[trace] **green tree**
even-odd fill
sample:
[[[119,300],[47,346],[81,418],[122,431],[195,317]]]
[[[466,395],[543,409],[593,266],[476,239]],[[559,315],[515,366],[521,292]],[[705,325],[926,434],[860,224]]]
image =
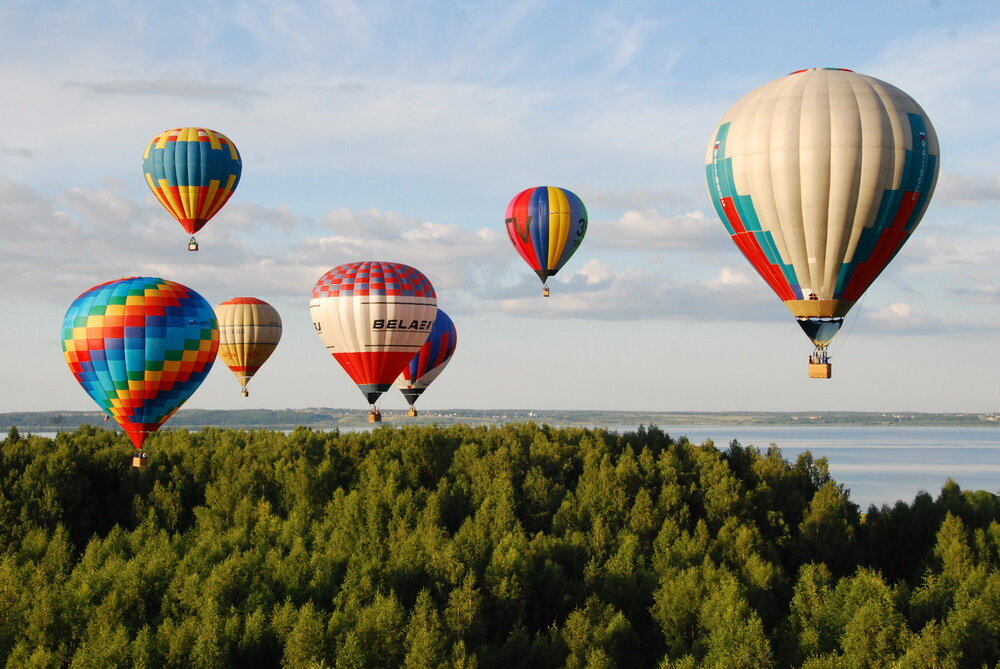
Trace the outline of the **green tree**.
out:
[[[407,652],[404,661],[404,666],[410,669],[434,669],[445,665],[449,643],[437,609],[427,589],[419,593],[407,626],[406,637]]]
[[[855,542],[859,518],[857,506],[850,502],[848,496],[841,486],[830,481],[823,484],[812,498],[804,517],[798,528],[799,557],[802,562],[822,562],[828,565],[835,574],[843,574],[849,571],[855,560],[856,547]]]

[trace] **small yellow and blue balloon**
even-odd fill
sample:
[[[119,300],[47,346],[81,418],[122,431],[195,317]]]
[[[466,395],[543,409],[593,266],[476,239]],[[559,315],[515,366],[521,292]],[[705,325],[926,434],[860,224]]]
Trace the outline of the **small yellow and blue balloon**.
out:
[[[555,275],[577,250],[585,235],[588,223],[587,211],[580,198],[567,189],[556,187],[534,187],[522,191],[511,200],[506,209],[505,226],[514,247],[543,283],[543,296],[548,296],[547,278]]]
[[[129,436],[135,448],[141,450],[145,439],[171,417],[202,383],[212,366],[219,346],[219,329],[212,306],[195,291],[176,282],[154,277],[129,277],[100,284],[85,291],[68,308],[62,325],[62,342],[65,358],[74,376],[88,394]]]
[[[233,194],[240,180],[242,165],[240,154],[231,140],[221,133],[203,128],[185,127],[167,130],[155,136],[146,147],[143,158],[143,172],[148,185],[161,204],[182,226],[190,236],[189,250],[197,250],[198,246],[194,236],[226,203]]]

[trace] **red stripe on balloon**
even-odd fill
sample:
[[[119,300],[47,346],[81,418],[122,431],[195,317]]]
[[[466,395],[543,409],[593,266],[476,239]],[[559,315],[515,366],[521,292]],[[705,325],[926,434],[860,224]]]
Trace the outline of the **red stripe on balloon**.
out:
[[[518,194],[509,204],[506,217],[506,225],[509,236],[515,248],[532,269],[537,270],[542,269],[533,245],[529,229],[529,207],[532,194],[537,188],[529,188]]]
[[[795,295],[784,276],[780,268],[770,262],[758,243],[754,234],[746,231],[745,227],[741,220],[731,197],[726,196],[720,200],[724,212],[731,227],[736,233],[731,236],[736,245],[758,273],[779,297],[783,301],[796,299]]]

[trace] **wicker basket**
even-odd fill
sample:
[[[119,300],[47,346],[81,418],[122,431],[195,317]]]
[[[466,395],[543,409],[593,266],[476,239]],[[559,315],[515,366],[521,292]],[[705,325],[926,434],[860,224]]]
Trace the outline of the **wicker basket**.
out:
[[[809,378],[822,378],[829,379],[832,375],[832,365],[829,363],[809,363]]]

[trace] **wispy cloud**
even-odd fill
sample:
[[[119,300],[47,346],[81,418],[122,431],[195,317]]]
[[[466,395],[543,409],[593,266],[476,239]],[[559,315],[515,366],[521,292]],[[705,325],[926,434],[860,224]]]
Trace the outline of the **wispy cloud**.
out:
[[[618,221],[601,221],[589,227],[594,241],[607,248],[649,252],[662,251],[696,250],[701,251],[728,248],[729,242],[724,230],[713,213],[711,219],[699,210],[669,217],[652,210],[630,210],[625,211]]]
[[[974,206],[989,202],[1000,201],[1000,174],[988,176],[973,176],[950,173],[946,173],[941,176],[935,190],[934,200],[944,200],[957,206]]]
[[[906,302],[895,302],[884,308],[862,316],[865,331],[873,335],[928,335],[991,333],[996,329],[984,321],[966,320],[952,320],[936,317],[927,310],[918,308]]]
[[[977,304],[1000,306],[1000,286],[996,285],[977,287],[967,288],[955,288],[950,292],[962,301]]]
[[[733,280],[741,274],[725,267],[716,278],[702,282],[686,283],[657,272],[634,267],[617,270],[609,263],[590,260],[581,269],[565,277],[549,279],[553,297],[539,300],[535,290],[528,296],[503,299],[499,308],[512,315],[580,318],[590,320],[694,320],[721,321],[766,320],[775,313],[774,304],[760,288],[749,281]]]
[[[250,98],[268,96],[266,92],[236,86],[193,80],[156,79],[158,80],[130,80],[95,82],[72,81],[64,82],[66,86],[75,87],[94,95],[114,95],[153,96],[177,98],[196,98],[200,99],[244,101]]]
[[[593,208],[602,208],[640,210],[671,208],[689,209],[696,204],[701,204],[707,201],[706,189],[699,187],[687,188],[676,187],[672,188],[646,189],[636,188],[616,190],[590,187],[580,193],[585,197],[587,206]]]
[[[537,279],[521,262],[500,229],[470,228],[420,219],[397,211],[336,209],[318,218],[300,217],[282,207],[268,207],[246,202],[231,203],[198,235],[203,249],[194,255],[185,250],[186,235],[150,196],[135,200],[125,185],[112,181],[97,189],[73,187],[50,197],[24,185],[0,178],[0,261],[7,270],[0,275],[0,292],[58,303],[97,283],[119,275],[159,275],[191,285],[211,299],[243,294],[294,299],[306,294],[318,277],[332,266],[361,259],[393,260],[421,268],[455,313],[503,312],[516,317],[576,318],[590,321],[627,320],[776,321],[785,316],[784,307],[748,267],[708,262],[699,265],[694,253],[684,262],[644,262],[650,251],[699,250],[729,243],[700,214],[669,219],[639,213],[623,217],[623,233],[618,236],[615,261],[601,251],[614,230],[589,239],[561,274],[549,280],[554,297],[540,299]],[[913,301],[898,302],[866,316],[876,331],[909,334],[983,331],[986,324],[948,319]],[[980,283],[969,289],[952,289],[951,296],[980,304],[997,304],[996,284]],[[706,234],[723,239],[706,241]]]
[[[285,210],[242,204],[224,210],[198,234],[203,249],[196,254],[187,253],[185,232],[153,201],[134,202],[119,183],[99,189],[72,188],[50,199],[25,186],[0,178],[0,261],[6,269],[0,276],[0,292],[58,303],[99,282],[123,275],[157,275],[188,283],[209,295],[245,294],[248,290],[270,296],[299,296],[307,294],[315,280],[331,266],[361,259],[390,260],[415,265],[431,278],[438,290],[465,293],[464,304],[473,305],[476,291],[489,292],[489,277],[503,274],[510,256],[496,251],[507,243],[491,230],[473,230],[414,219],[394,212],[337,210],[320,220],[298,219]],[[295,239],[281,238],[294,232]]]
[[[8,147],[0,143],[0,154],[22,158],[30,158],[33,156],[33,152],[29,149],[21,147]]]

